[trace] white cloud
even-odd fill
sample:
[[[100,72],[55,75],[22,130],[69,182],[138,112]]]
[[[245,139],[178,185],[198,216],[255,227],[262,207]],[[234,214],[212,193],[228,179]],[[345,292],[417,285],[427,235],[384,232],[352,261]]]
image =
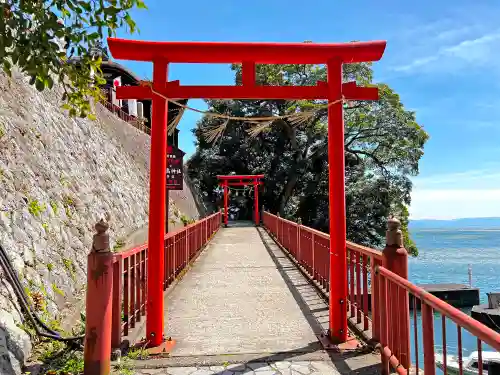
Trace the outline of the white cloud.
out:
[[[410,217],[413,219],[451,219],[473,217],[500,217],[500,189],[478,190],[422,190],[416,189],[412,194],[412,202],[410,210]]]
[[[439,70],[452,70],[453,68],[466,67],[473,65],[480,65],[490,63],[496,63],[499,55],[498,43],[500,40],[500,31],[499,30],[479,36],[475,38],[463,40],[452,45],[436,47],[438,49],[426,55],[415,58],[409,63],[398,65],[392,69],[397,72],[412,72],[423,68],[424,67],[429,68],[432,66]],[[437,38],[443,39],[443,34],[447,39],[453,35],[457,35],[457,30],[448,30],[449,36],[445,32],[438,34]]]
[[[400,72],[411,71],[418,67],[426,65],[437,60],[439,56],[428,56],[426,57],[418,58],[414,60],[410,63],[406,65],[398,66],[394,68],[395,71]]]
[[[474,38],[465,39],[450,45],[442,45],[447,40],[454,39],[461,34],[467,33],[471,28],[466,28],[460,29],[450,29],[437,34],[432,38],[423,38],[428,41],[430,47],[434,46],[434,50],[429,51],[428,47],[425,54],[415,57],[409,62],[397,65],[392,68],[393,72],[407,73],[419,72],[423,70],[450,71],[462,68],[467,68],[486,65],[487,64],[495,64],[500,56],[499,51],[498,44],[500,40],[500,30],[490,31]]]
[[[498,48],[494,48],[498,46],[497,42],[500,38],[500,32],[498,31],[493,33],[484,35],[478,38],[469,40],[465,40],[453,46],[442,49],[441,55],[447,55],[469,61],[483,62],[497,55]]]
[[[471,27],[460,27],[458,28],[445,30],[440,32],[436,35],[436,39],[442,41],[454,39],[465,34],[469,33],[473,28]]]
[[[410,210],[410,216],[414,219],[430,218],[435,219],[449,219],[469,217],[500,217],[500,168],[490,168],[492,169],[475,170],[415,179]]]

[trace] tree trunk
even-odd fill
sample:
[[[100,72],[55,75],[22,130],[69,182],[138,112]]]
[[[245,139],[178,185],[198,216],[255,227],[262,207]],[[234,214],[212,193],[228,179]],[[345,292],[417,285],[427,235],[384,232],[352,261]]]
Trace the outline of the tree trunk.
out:
[[[297,183],[298,179],[298,175],[297,170],[295,170],[290,177],[287,182],[285,186],[281,195],[281,198],[279,208],[279,212],[282,217],[284,214],[284,210],[288,201],[290,198]]]

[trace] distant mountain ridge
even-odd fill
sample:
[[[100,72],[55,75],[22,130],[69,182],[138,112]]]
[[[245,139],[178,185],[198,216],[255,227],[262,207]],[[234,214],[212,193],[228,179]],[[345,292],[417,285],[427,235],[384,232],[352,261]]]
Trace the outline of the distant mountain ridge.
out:
[[[500,217],[487,217],[483,218],[464,218],[449,220],[438,220],[428,219],[414,220],[410,220],[409,225],[409,230],[416,229],[500,229]]]

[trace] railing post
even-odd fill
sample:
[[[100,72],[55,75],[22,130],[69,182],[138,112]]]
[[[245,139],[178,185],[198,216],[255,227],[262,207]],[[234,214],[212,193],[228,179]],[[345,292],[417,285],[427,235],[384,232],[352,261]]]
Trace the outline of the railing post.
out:
[[[411,364],[410,351],[410,318],[409,299],[408,292],[400,288],[392,288],[387,291],[395,293],[389,296],[389,310],[387,314],[393,325],[390,329],[389,336],[389,342],[393,345],[390,349],[394,352],[404,368],[409,369]],[[401,277],[408,279],[408,254],[406,250],[403,246],[403,240],[402,233],[400,229],[401,224],[399,220],[391,217],[388,221],[388,229],[386,233],[386,245],[383,251],[383,266]]]
[[[112,323],[112,341],[111,345],[113,350],[121,348],[122,332],[122,320],[121,316],[122,296],[123,290],[122,286],[123,270],[123,263],[122,259],[118,259],[113,265],[113,292],[112,290],[113,298]],[[141,272],[144,272],[144,268],[141,264]],[[144,277],[144,273],[140,276]]]
[[[423,338],[424,360],[424,375],[435,375],[436,373],[435,357],[434,336],[434,320],[433,309],[422,300],[421,306],[421,310]]]
[[[302,221],[300,217],[299,216],[297,223],[297,253],[296,257],[299,262],[303,261],[302,260],[301,255],[301,233]]]
[[[278,212],[276,216],[277,216],[276,225],[277,228],[276,233],[276,238],[279,243],[282,244],[280,238],[279,234],[280,224],[280,213]]]
[[[110,373],[112,320],[113,264],[114,258],[109,246],[108,224],[101,219],[95,226],[97,233],[94,235],[92,249],[88,257],[87,282],[86,309],[86,324],[84,354],[84,375],[107,375]]]
[[[377,341],[381,341],[380,328],[381,325],[380,320],[381,319],[380,312],[380,306],[381,306],[379,298],[379,276],[376,272],[376,266],[380,265],[380,261],[371,257],[370,260],[371,287],[371,299],[372,321],[372,335],[373,340]]]
[[[189,263],[190,259],[189,243],[190,243],[189,235],[190,229],[188,225],[185,230],[185,258],[186,260],[185,266],[186,268]]]

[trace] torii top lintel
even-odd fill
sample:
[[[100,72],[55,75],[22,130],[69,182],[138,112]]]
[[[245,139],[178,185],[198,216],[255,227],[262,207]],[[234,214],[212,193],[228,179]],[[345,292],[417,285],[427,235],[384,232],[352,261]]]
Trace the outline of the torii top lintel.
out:
[[[344,63],[353,63],[375,61],[380,60],[386,47],[386,41],[335,43],[275,43],[227,42],[166,42],[142,41],[113,38],[108,38],[108,46],[112,56],[116,59],[140,61],[153,61],[161,59],[171,63],[236,63],[251,62],[259,64],[323,64],[332,59],[339,59]]]
[[[232,186],[238,186],[257,185],[261,185],[263,184],[261,180],[265,177],[262,173],[261,175],[218,175],[217,178],[219,181],[219,185]]]
[[[264,174],[259,174],[261,175],[218,175],[217,178],[221,180],[230,180],[249,179],[260,179],[265,177]]]

